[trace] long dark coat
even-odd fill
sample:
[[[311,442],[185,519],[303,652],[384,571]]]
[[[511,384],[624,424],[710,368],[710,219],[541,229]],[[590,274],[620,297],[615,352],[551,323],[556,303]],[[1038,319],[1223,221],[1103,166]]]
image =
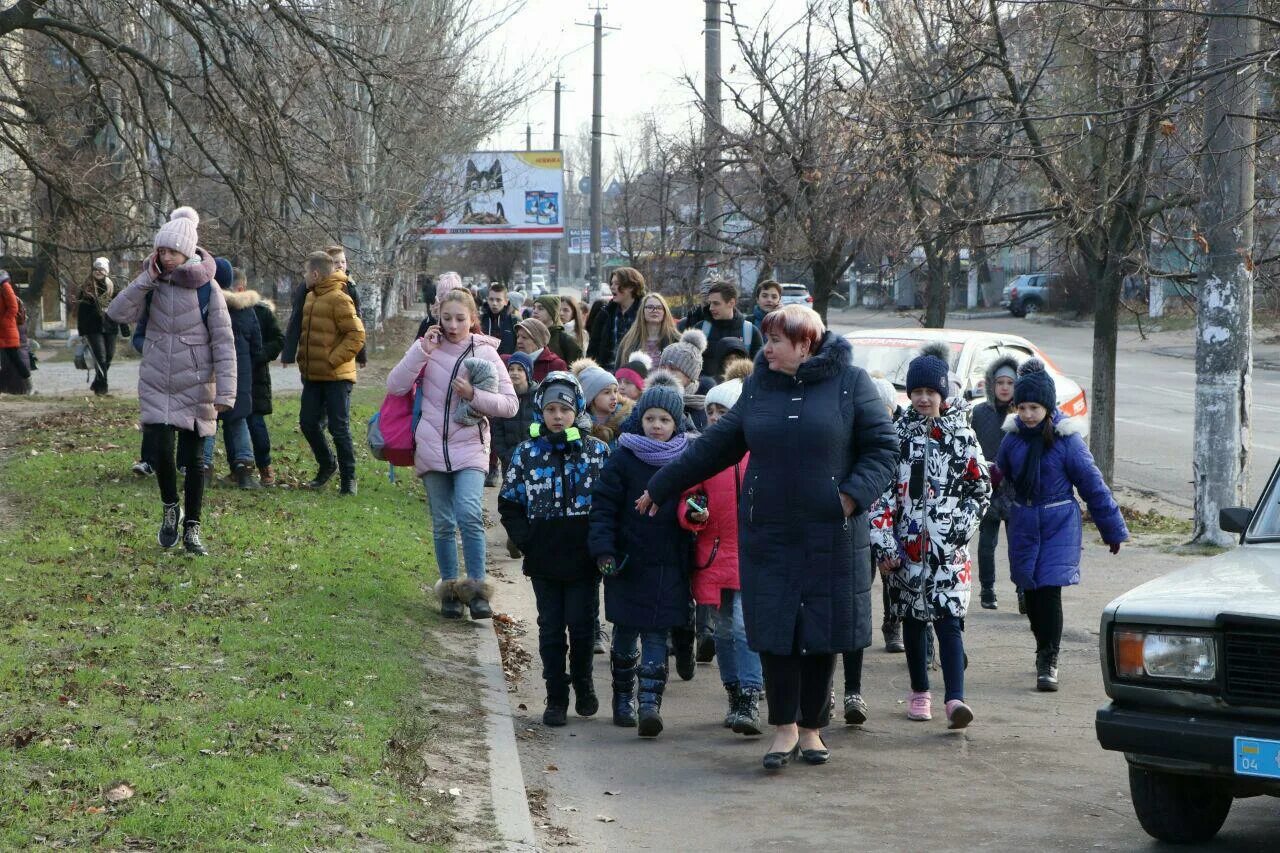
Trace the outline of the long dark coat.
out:
[[[252,306],[259,324],[262,341],[261,352],[253,367],[253,380],[252,385],[253,405],[252,414],[265,415],[273,413],[273,396],[270,366],[281,354],[284,341],[284,335],[276,316],[274,304],[270,300],[259,298]]]
[[[253,367],[262,350],[262,336],[253,306],[257,296],[256,291],[237,292],[223,291],[230,317],[236,356],[236,403],[230,410],[219,414],[219,420],[230,421],[248,417],[253,411]]]
[[[792,377],[770,369],[761,352],[737,404],[674,462],[661,470],[649,483],[650,497],[667,510],[685,489],[734,464],[750,451],[739,509],[740,576],[748,644],[754,651],[778,654],[818,654],[857,650],[871,645],[871,571],[867,511],[889,483],[896,463],[896,443],[888,416],[868,374],[852,364],[850,343],[829,331],[820,339],[817,352]],[[839,496],[843,492],[856,503],[855,515],[845,518]]]

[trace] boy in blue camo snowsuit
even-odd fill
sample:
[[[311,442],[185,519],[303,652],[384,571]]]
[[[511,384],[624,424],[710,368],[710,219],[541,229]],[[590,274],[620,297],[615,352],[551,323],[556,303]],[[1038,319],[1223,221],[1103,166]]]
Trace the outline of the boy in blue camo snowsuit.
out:
[[[512,453],[499,497],[500,518],[512,544],[524,554],[523,571],[532,581],[538,611],[539,647],[547,693],[544,723],[554,726],[566,725],[570,683],[574,688],[576,714],[589,717],[599,710],[592,677],[593,648],[599,597],[599,573],[586,545],[592,492],[608,455],[607,445],[574,426],[586,406],[577,377],[566,371],[548,373],[535,394],[531,438],[521,443]],[[566,650],[569,664],[566,675]]]

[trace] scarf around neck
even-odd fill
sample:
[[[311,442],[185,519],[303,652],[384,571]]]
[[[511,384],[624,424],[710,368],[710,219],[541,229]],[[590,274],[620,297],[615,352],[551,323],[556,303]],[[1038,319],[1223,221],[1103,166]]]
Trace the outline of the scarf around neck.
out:
[[[678,458],[688,445],[688,436],[684,433],[677,433],[669,441],[663,442],[656,441],[646,436],[632,433],[624,433],[619,438],[620,445],[630,450],[644,463],[656,466],[663,466]]]
[[[1040,478],[1040,464],[1045,444],[1042,421],[1033,427],[1028,427],[1019,419],[1016,433],[1027,444],[1027,452],[1022,469],[1014,476],[1014,488],[1019,501],[1026,502],[1033,500],[1039,490]]]

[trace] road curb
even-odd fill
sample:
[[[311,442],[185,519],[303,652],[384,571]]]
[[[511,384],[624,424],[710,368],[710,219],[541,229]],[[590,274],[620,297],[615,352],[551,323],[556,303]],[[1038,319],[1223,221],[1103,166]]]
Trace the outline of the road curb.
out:
[[[482,702],[486,716],[486,737],[489,755],[491,796],[496,827],[504,850],[516,853],[532,853],[537,847],[514,731],[514,721],[496,634],[490,624],[479,632],[477,655],[479,666],[484,675]]]

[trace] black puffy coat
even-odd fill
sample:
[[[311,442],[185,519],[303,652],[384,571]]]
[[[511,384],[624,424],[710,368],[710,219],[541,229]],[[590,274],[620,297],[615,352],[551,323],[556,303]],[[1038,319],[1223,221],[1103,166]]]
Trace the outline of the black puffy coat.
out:
[[[614,624],[642,630],[659,630],[686,625],[689,620],[690,601],[689,576],[692,568],[693,536],[679,525],[676,500],[666,501],[654,517],[636,512],[634,504],[659,468],[641,461],[630,449],[621,446],[609,459],[593,492],[588,543],[592,558],[612,555],[621,566],[620,572],[604,580],[607,619]]]
[[[479,312],[479,319],[482,333],[499,340],[498,351],[500,355],[508,355],[515,352],[516,346],[516,335],[515,326],[518,321],[509,305],[500,313],[495,315],[491,311],[487,302],[482,302]]]
[[[534,419],[533,399],[538,388],[538,384],[532,384],[524,394],[517,394],[519,404],[516,414],[509,418],[490,418],[491,440],[494,451],[505,468],[509,463],[512,453],[518,445],[530,438],[529,428]]]
[[[994,464],[998,450],[1005,434],[1003,427],[1007,416],[1015,410],[1012,402],[1002,407],[995,398],[995,372],[1002,367],[1010,367],[1016,372],[1019,362],[1011,356],[1005,356],[995,360],[987,369],[985,377],[986,400],[974,407],[970,414],[970,424],[977,437],[984,459],[989,465]],[[991,502],[987,511],[987,518],[1008,518],[1010,504],[1013,498],[1012,482],[1006,481],[993,491]]]
[[[256,302],[257,293],[251,292],[228,292],[224,294],[230,318],[236,357],[236,402],[231,410],[219,414],[218,419],[227,421],[247,418],[253,411],[254,364],[261,355],[263,346],[261,332],[253,306]]]
[[[649,483],[649,495],[665,511],[672,511],[681,492],[737,462],[750,450],[739,509],[740,572],[748,645],[757,652],[815,654],[863,649],[871,642],[869,522],[866,513],[894,476],[898,447],[888,416],[868,374],[852,364],[850,343],[827,331],[815,355],[802,364],[794,377],[770,370],[761,353],[735,407],[712,426],[676,461],[662,469]],[[845,519],[839,495],[846,494],[856,503],[856,515]]]
[[[262,341],[262,348],[258,358],[254,361],[252,388],[253,399],[252,414],[266,415],[273,413],[272,382],[270,372],[270,364],[280,356],[283,347],[284,335],[275,314],[274,304],[269,300],[262,299],[255,291],[244,291],[258,297],[253,303],[253,309],[258,322]]]

